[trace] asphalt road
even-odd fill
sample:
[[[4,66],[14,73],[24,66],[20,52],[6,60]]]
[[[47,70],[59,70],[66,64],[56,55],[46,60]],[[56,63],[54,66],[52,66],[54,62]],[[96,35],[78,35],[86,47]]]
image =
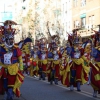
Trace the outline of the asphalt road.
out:
[[[21,87],[21,93],[22,93],[20,98],[16,98],[16,96],[14,100],[100,100],[100,96],[99,94],[97,98],[93,98],[92,95],[92,91],[93,93],[92,87],[89,85],[85,85],[81,86],[81,90],[82,90],[81,92],[77,92],[75,88],[74,91],[70,91],[69,88],[64,87],[59,81],[59,85],[54,85],[56,84],[50,85],[51,84],[46,81],[48,80],[42,81],[44,80],[40,80],[37,78],[31,77],[26,75],[23,85]],[[3,100],[3,96],[0,96],[0,100]]]
[[[93,98],[92,95],[92,91],[93,93],[92,87],[86,84],[86,85],[81,86],[82,91],[81,92],[77,92],[76,90],[76,88],[73,92],[69,90],[70,89],[65,87],[61,84],[60,83],[59,81],[59,85],[54,85],[56,84],[50,85],[51,84],[46,81],[48,80],[42,81],[44,80],[38,80],[38,78],[34,78],[29,76],[26,76],[24,83],[21,88],[22,95],[21,97],[25,100],[100,100],[100,96],[99,94],[97,98]]]

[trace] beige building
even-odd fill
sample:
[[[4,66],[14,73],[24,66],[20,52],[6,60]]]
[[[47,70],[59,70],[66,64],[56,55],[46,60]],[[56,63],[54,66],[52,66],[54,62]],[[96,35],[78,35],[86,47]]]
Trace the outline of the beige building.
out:
[[[62,11],[61,17],[62,15],[61,22],[63,23],[63,27],[64,31],[63,30],[64,35],[63,35],[65,39],[66,40],[68,36],[68,34],[66,34],[67,32],[70,33],[72,32],[72,0],[61,0],[61,6],[62,10],[61,13]]]
[[[92,28],[96,30],[99,30],[99,28],[100,27],[96,26],[100,24],[100,0],[71,0],[73,1],[72,4],[73,4],[72,11],[72,23],[73,21],[72,25],[73,23],[72,29],[81,28],[81,29],[78,33],[82,36],[90,35],[94,33],[91,31],[91,27]]]

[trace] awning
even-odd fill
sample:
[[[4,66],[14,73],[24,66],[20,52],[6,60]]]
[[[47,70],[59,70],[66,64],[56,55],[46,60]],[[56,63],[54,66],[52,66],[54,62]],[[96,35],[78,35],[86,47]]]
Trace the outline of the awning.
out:
[[[86,17],[86,13],[82,14],[81,13],[80,18],[82,18]]]
[[[83,33],[85,34],[80,34],[81,37],[88,37],[95,34],[95,33],[90,34],[92,33]]]

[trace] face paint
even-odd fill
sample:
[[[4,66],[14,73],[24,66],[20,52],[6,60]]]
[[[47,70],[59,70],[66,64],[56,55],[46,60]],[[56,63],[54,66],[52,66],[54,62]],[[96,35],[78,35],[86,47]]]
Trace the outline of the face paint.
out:
[[[9,35],[5,37],[5,43],[7,47],[12,47],[14,44],[14,39],[13,35]]]

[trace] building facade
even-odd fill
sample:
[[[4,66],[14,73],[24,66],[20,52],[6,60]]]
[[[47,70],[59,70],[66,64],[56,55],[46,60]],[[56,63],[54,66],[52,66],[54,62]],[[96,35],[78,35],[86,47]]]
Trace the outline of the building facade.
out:
[[[72,0],[61,0],[61,2],[62,6],[61,4],[62,11],[62,15],[61,13],[62,17],[61,20],[63,24],[64,33],[65,41],[67,39],[68,35],[67,33],[72,33]]]
[[[100,17],[100,0],[71,0],[73,1],[72,4],[73,4],[72,11],[72,20],[73,24],[72,22],[73,26],[72,24],[72,29],[80,28],[79,33],[81,36],[85,36],[93,34],[93,31],[92,33],[91,28],[96,29],[94,30],[98,30],[98,28],[100,27],[96,26],[100,24],[99,15]]]

